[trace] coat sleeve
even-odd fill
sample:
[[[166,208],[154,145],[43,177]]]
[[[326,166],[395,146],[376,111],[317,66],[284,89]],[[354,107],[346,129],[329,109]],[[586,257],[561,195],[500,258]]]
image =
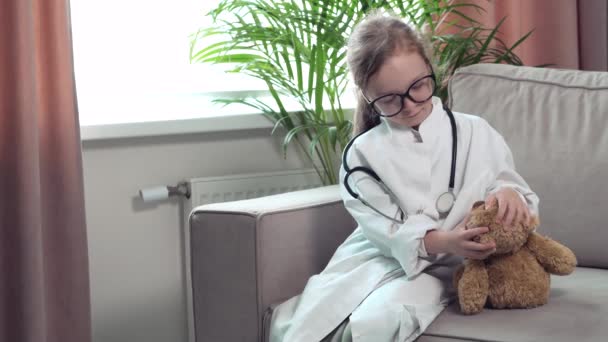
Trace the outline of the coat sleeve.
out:
[[[494,166],[493,171],[496,176],[490,187],[486,191],[486,197],[498,191],[503,188],[508,187],[512,188],[517,191],[521,199],[525,202],[532,213],[538,215],[539,205],[539,198],[536,193],[532,190],[524,179],[516,170],[512,153],[508,145],[500,133],[499,133],[484,120],[486,128],[487,135],[488,157],[492,159],[489,164]]]
[[[429,216],[423,213],[410,213],[406,221],[400,224],[389,219],[379,214],[351,195],[344,186],[345,171],[342,166],[340,173],[340,190],[345,207],[355,220],[364,235],[384,256],[396,259],[404,270],[407,277],[412,278],[424,270],[428,265],[432,264],[434,257],[428,255],[425,249],[423,239],[427,231],[438,228],[437,222]],[[349,178],[349,186],[383,213],[394,218],[399,218],[398,206],[377,184],[372,178],[361,172],[357,172]],[[349,159],[349,166],[356,165],[362,165],[361,156],[353,152]]]

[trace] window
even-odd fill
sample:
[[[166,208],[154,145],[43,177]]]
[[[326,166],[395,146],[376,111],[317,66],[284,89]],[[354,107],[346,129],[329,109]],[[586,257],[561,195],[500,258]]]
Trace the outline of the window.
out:
[[[95,126],[122,123],[134,123],[198,118],[208,116],[255,113],[255,109],[242,105],[223,106],[211,103],[214,98],[237,96],[245,92],[254,92],[274,108],[274,102],[267,92],[265,83],[249,76],[224,72],[229,66],[189,63],[190,36],[200,28],[212,25],[212,19],[205,14],[219,4],[220,0],[110,0],[95,2],[84,0],[71,0],[71,13],[76,85],[81,126]],[[345,95],[345,103],[355,103],[351,93]]]
[[[236,90],[265,90],[265,85],[261,81],[242,75],[224,73],[223,68],[219,66],[189,63],[189,35],[205,25],[212,25],[212,19],[204,15],[218,4],[220,0],[107,0],[103,1],[71,0],[71,11],[76,83],[81,125],[86,126],[119,123],[172,120],[199,117],[220,110],[221,106],[212,104],[211,99]],[[252,109],[234,106],[224,111],[252,112]]]

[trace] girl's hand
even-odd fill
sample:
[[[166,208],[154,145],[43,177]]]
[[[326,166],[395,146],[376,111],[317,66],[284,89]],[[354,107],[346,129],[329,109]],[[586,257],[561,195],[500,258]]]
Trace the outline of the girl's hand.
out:
[[[469,213],[464,220],[452,230],[447,232],[446,241],[446,252],[464,257],[479,260],[484,259],[496,251],[496,247],[494,243],[481,243],[473,241],[474,237],[488,232],[488,227],[479,227],[467,229],[465,227],[470,215]]]
[[[498,205],[498,211],[496,217],[496,222],[501,223],[508,227],[511,227],[519,223],[528,223],[531,215],[527,205],[520,197],[519,193],[516,190],[506,187],[488,196],[485,201],[486,205],[486,209]]]

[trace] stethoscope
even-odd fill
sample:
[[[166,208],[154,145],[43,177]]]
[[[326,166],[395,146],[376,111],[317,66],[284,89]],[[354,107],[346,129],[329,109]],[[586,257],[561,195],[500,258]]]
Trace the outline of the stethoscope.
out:
[[[391,190],[383,183],[378,175],[370,168],[362,166],[357,166],[351,169],[347,163],[347,154],[354,141],[365,132],[363,132],[351,139],[344,149],[343,156],[343,166],[345,170],[344,185],[346,189],[355,199],[359,199],[362,203],[377,213],[390,220],[397,223],[402,224],[407,220],[408,216],[401,208],[398,204],[397,198]],[[392,201],[396,203],[400,212],[399,219],[384,213],[372,205],[352,189],[347,180],[356,172],[361,172],[369,176],[388,194]],[[451,210],[455,202],[456,198],[454,194],[454,183],[456,166],[457,148],[457,133],[455,120],[452,111],[444,105],[444,109],[447,113],[451,123],[452,139],[452,156],[449,185],[448,190],[440,195],[437,199],[435,205],[440,216],[446,216]]]

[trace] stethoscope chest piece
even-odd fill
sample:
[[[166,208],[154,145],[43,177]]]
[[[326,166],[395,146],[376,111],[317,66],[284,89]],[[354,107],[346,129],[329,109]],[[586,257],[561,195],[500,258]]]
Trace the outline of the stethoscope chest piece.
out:
[[[446,192],[442,194],[437,198],[436,203],[436,208],[438,212],[441,216],[444,216],[448,214],[451,210],[454,204],[455,200],[455,196],[452,189],[451,189]]]

